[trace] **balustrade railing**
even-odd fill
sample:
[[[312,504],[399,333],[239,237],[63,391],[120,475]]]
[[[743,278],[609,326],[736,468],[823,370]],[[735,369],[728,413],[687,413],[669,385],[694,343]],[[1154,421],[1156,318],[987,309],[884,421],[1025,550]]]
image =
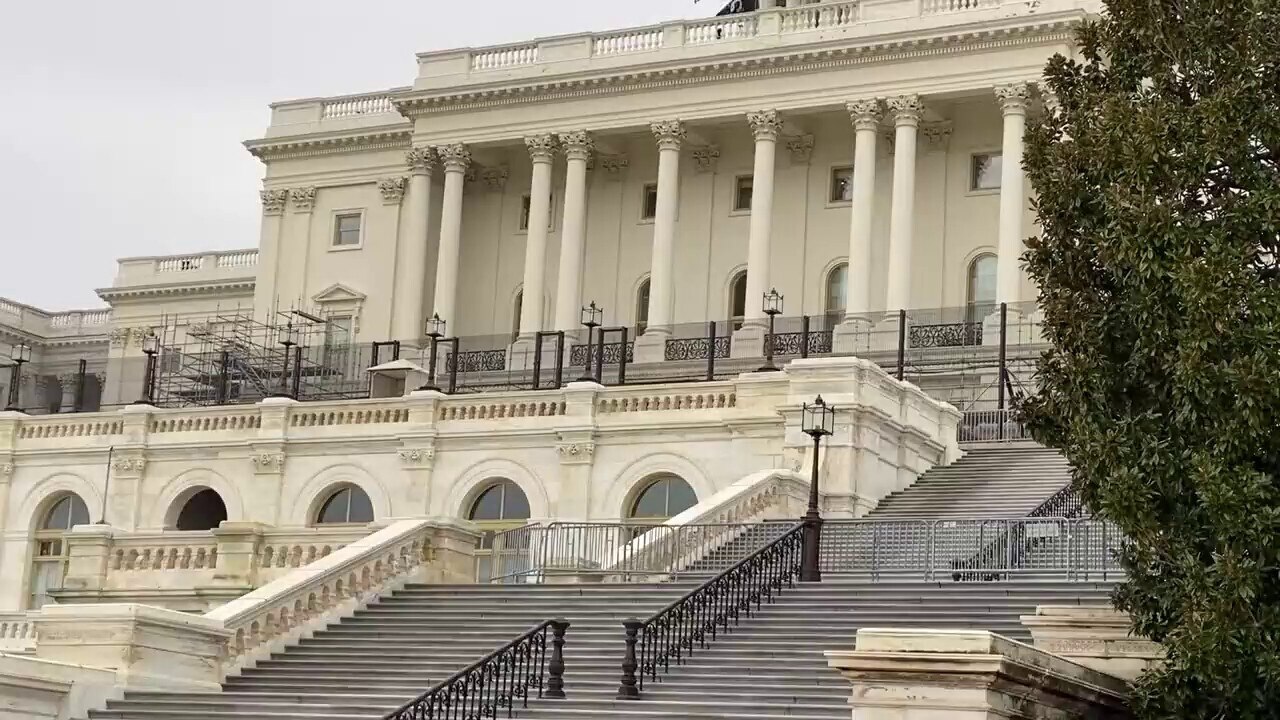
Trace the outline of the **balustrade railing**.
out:
[[[655,682],[675,664],[680,664],[721,635],[729,632],[745,617],[750,617],[766,603],[771,603],[783,589],[793,587],[799,576],[801,563],[802,525],[792,526],[773,541],[751,554],[645,620],[628,620],[624,622],[626,643],[618,699],[638,699],[646,680]]]
[[[619,33],[597,36],[593,38],[592,47],[593,55],[600,56],[615,55],[661,49],[664,43],[664,32],[662,28],[650,28],[626,31]]]
[[[783,33],[799,32],[852,25],[858,23],[858,14],[859,2],[846,2],[805,6],[784,10],[781,15],[781,29]]]
[[[961,421],[956,428],[959,442],[1007,442],[1032,439],[1025,423],[1019,418],[1014,410],[1007,409],[1003,410],[972,410],[964,412]]]
[[[216,264],[218,268],[229,268],[252,267],[257,265],[259,260],[259,254],[257,250],[249,250],[247,251],[233,252],[218,255]]]
[[[733,15],[710,21],[686,24],[685,29],[685,42],[689,45],[697,45],[756,37],[758,28],[758,18],[754,15]]]
[[[24,613],[0,614],[0,653],[26,654],[33,651],[37,643],[36,625],[27,618]]]
[[[565,699],[563,679],[564,667],[563,647],[569,623],[563,619],[545,621],[438,684],[417,698],[385,716],[383,720],[493,720],[501,716],[512,718],[517,708],[527,708],[530,697]]]
[[[331,99],[324,102],[321,116],[325,119],[387,113],[395,112],[391,96],[387,94],[376,94],[363,96]]]
[[[204,257],[197,255],[195,256],[165,257],[157,259],[155,269],[157,273],[182,272],[198,270],[202,268],[204,263]]]
[[[506,47],[472,53],[472,70],[482,71],[533,64],[538,62],[539,48],[538,44],[529,44],[520,46]]]
[[[999,0],[923,0],[921,8],[921,14],[926,15],[953,12],[958,12],[999,6]]]

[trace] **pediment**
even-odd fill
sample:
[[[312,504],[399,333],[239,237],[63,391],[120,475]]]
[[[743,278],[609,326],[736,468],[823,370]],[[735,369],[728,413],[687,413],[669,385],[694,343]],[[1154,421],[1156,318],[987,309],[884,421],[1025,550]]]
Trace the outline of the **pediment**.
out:
[[[340,283],[332,285],[312,296],[312,301],[320,305],[342,303],[361,303],[366,299],[367,295]]]

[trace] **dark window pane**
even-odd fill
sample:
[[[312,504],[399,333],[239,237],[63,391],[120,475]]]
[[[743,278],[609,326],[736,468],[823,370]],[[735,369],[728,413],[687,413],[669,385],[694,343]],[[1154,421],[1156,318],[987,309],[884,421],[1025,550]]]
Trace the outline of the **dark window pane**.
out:
[[[831,202],[839,202],[850,201],[852,196],[852,168],[835,168],[832,172],[830,194],[829,198]]]
[[[531,513],[529,503],[523,491],[511,481],[504,482],[504,499],[502,520],[528,519]]]
[[[321,524],[336,523],[345,523],[348,515],[350,504],[351,489],[344,488],[335,493],[326,501],[319,514],[317,522]]]
[[[374,521],[374,515],[370,499],[366,493],[360,488],[350,488],[349,510],[347,522],[358,523],[367,523]]]
[[[657,197],[657,186],[651,184],[644,186],[643,191],[642,219],[653,219],[656,217]]]
[[[734,211],[748,211],[752,208],[753,178],[749,177],[741,177],[736,180]]]
[[[43,529],[60,530],[64,530],[70,527],[71,501],[70,495],[57,501],[46,517]]]
[[[686,482],[679,478],[671,478],[667,480],[669,486],[667,512],[668,517],[672,517],[692,507],[697,504],[697,497],[693,490]]]
[[[179,514],[176,524],[176,529],[180,531],[202,531],[217,528],[221,522],[227,520],[227,513],[224,502],[217,492],[211,489],[205,489],[192,496],[184,505]]]
[[[502,488],[500,484],[491,487],[483,492],[473,506],[469,518],[476,521],[495,520],[502,520]]]
[[[519,230],[527,230],[529,226],[529,222],[531,205],[531,200],[530,196],[526,195],[522,199],[521,213],[520,217],[519,226]]]
[[[732,286],[732,292],[731,315],[734,318],[741,318],[745,316],[747,276],[745,272],[739,274],[735,279]]]
[[[666,479],[653,483],[641,493],[633,508],[632,517],[639,518],[660,518],[665,517],[666,503]]]

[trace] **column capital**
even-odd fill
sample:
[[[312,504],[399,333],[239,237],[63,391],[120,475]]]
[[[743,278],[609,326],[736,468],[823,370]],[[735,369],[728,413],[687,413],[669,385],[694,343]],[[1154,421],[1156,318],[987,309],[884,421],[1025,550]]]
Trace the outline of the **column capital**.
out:
[[[650,123],[650,127],[660,150],[679,150],[687,135],[685,128],[680,120],[664,120]]]
[[[846,107],[855,130],[876,130],[879,126],[882,115],[881,101],[877,99],[863,99],[846,102]]]
[[[467,146],[459,143],[442,146],[435,149],[446,172],[464,173],[472,162],[471,152]]]
[[[994,93],[1004,115],[1015,114],[1025,114],[1030,94],[1028,83],[1023,82],[1008,84],[994,87]]]
[[[781,131],[782,121],[776,110],[768,109],[747,113],[747,121],[751,128],[755,141],[776,141]]]
[[[584,130],[579,130],[559,134],[559,141],[564,150],[567,160],[588,161],[594,149],[594,141],[590,133]]]
[[[403,199],[407,185],[406,177],[400,176],[384,178],[378,181],[377,186],[384,200],[384,204],[391,205],[399,204]]]
[[[713,173],[717,170],[721,152],[719,147],[715,145],[696,146],[692,151],[691,155],[695,165],[696,171],[701,174],[709,173]]]
[[[309,187],[294,188],[289,191],[289,197],[296,213],[309,213],[313,210],[317,191],[316,186],[307,186]]]
[[[908,94],[887,99],[889,112],[893,119],[895,126],[915,126],[919,124],[925,107],[917,94]]]
[[[270,189],[260,191],[260,198],[262,203],[264,215],[278,215],[282,214],[290,192],[286,189]]]
[[[557,143],[556,136],[550,133],[528,136],[524,138],[531,160],[535,163],[549,163],[553,161]]]
[[[430,147],[417,147],[407,151],[405,155],[405,161],[410,171],[414,174],[429,174],[433,171],[437,161],[437,156],[435,150]]]

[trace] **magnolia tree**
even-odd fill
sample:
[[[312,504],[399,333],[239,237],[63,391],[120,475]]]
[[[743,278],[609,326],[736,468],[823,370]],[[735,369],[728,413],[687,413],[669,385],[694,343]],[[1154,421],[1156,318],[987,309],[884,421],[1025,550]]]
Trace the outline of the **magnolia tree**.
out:
[[[1110,0],[1100,20],[1080,31],[1076,58],[1054,57],[1045,71],[1046,114],[1029,129],[1026,167],[1035,188],[1042,237],[1028,241],[1027,268],[1039,285],[1050,347],[1040,369],[1042,389],[1025,407],[1035,437],[1064,451],[1076,468],[1076,482],[1089,509],[1117,524],[1130,540],[1121,557],[1129,581],[1117,592],[1116,606],[1132,615],[1136,631],[1164,644],[1169,662],[1141,678],[1135,692],[1134,711],[1143,718],[1280,718],[1280,248],[1280,0]]]

